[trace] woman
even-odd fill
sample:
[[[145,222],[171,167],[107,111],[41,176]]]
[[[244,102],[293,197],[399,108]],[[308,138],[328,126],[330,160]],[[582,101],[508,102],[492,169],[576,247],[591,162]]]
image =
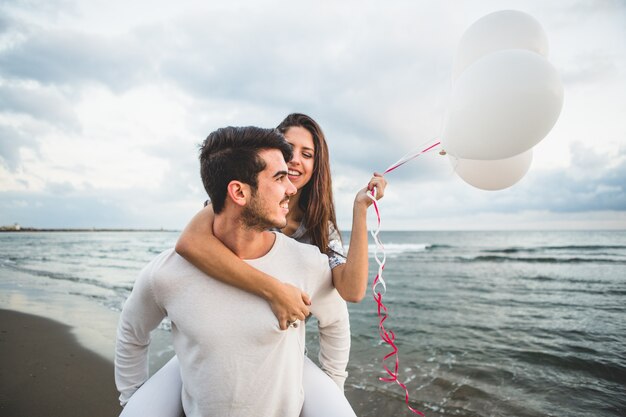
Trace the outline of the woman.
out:
[[[318,124],[308,116],[296,113],[288,116],[277,128],[294,147],[294,157],[288,164],[290,173],[289,178],[299,191],[289,201],[288,225],[281,232],[302,242],[313,244],[329,256],[334,284],[342,298],[350,302],[358,302],[363,299],[367,287],[368,273],[368,255],[366,215],[372,200],[365,194],[375,186],[377,198],[382,198],[387,183],[382,176],[375,174],[367,186],[357,193],[353,208],[353,219],[349,253],[345,259],[336,222],[332,191],[328,150],[324,135]],[[262,297],[269,302],[283,330],[287,328],[288,321],[303,320],[308,314],[308,296],[268,275],[256,270],[240,260],[212,235],[212,209],[208,206],[195,216],[183,232],[176,246],[176,251],[201,270],[222,281]]]
[[[368,254],[366,216],[372,201],[366,193],[375,188],[377,199],[383,196],[386,182],[382,176],[374,174],[367,186],[358,192],[354,200],[352,229],[349,255],[344,255],[335,215],[327,144],[322,130],[312,118],[302,114],[295,113],[288,116],[277,128],[293,146],[294,156],[288,164],[290,181],[295,185],[298,191],[289,201],[288,223],[281,231],[299,241],[312,244],[328,255],[334,284],[338,292],[346,301],[359,302],[365,295],[368,277]],[[222,244],[212,233],[213,212],[209,204],[193,218],[177,242],[176,251],[197,267],[214,278],[259,296],[267,300],[277,318],[280,328],[284,330],[308,316],[309,297],[297,288],[276,279],[253,268],[241,260]],[[354,413],[337,385],[306,357],[303,379],[305,400],[301,416],[352,416]],[[175,357],[135,393],[125,408],[123,416],[146,414],[146,407],[155,406],[161,416],[176,416],[179,396],[156,406],[150,390],[161,393],[178,388],[179,394],[181,382]],[[165,380],[165,385],[152,380],[156,379]],[[164,392],[163,386],[171,387]]]

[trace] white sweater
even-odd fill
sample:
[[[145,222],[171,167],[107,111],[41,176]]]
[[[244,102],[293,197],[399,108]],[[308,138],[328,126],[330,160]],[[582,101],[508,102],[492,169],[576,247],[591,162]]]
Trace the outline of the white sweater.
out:
[[[263,299],[210,278],[170,249],[160,254],[142,270],[122,311],[118,328],[115,364],[115,375],[121,403],[125,404],[131,396],[148,378],[148,348],[151,333],[167,315],[171,320],[174,347],[180,362],[183,385],[182,400],[187,417],[206,416],[216,417],[227,416],[298,416],[303,403],[302,372],[305,342],[305,327],[303,323],[296,328],[281,331],[268,303]],[[350,346],[349,318],[346,304],[334,288],[327,258],[316,247],[299,243],[277,232],[276,240],[270,251],[263,257],[246,262],[258,269],[300,288],[309,294],[312,300],[311,311],[318,320],[320,332],[320,366],[343,389]]]

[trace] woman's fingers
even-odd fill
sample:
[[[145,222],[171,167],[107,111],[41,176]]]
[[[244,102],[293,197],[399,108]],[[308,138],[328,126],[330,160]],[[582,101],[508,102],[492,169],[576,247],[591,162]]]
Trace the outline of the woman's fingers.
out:
[[[387,185],[387,181],[385,179],[382,175],[378,173],[374,173],[374,176],[370,180],[368,184],[368,190],[372,191],[375,187],[376,191],[375,196],[378,201],[384,196],[385,189]]]
[[[310,298],[307,294],[291,284],[283,283],[283,284],[270,303],[271,308],[277,319],[281,330],[285,330],[290,327],[297,327],[292,324],[298,321],[304,321],[310,312],[307,303],[310,304]]]

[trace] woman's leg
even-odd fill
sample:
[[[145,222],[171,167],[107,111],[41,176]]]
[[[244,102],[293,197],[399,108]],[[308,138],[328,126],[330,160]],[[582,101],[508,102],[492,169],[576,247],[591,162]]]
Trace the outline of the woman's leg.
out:
[[[305,356],[303,372],[303,384],[305,396],[304,404],[301,412],[300,417],[357,417],[343,393],[333,380],[312,362],[309,358]]]
[[[159,370],[134,393],[124,408],[119,417],[179,417],[183,416],[182,400],[181,401],[182,380],[180,374],[180,367],[177,356],[175,356]]]

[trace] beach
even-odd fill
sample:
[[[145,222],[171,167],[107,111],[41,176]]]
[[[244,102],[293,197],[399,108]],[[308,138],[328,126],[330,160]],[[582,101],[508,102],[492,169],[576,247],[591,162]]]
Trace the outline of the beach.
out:
[[[113,378],[113,363],[81,345],[69,326],[40,316],[0,309],[0,414],[6,416],[52,417],[56,416],[73,417],[117,417],[122,410],[117,399],[118,395]],[[358,415],[377,406],[385,417],[405,413],[404,403],[395,401],[381,402],[376,399],[378,395],[348,388],[346,395]],[[428,413],[433,417],[437,417],[439,413]]]
[[[565,417],[573,415],[592,415],[596,417],[622,417],[626,412],[626,358],[623,347],[626,342],[625,306],[626,284],[626,232],[388,232],[382,236],[387,252],[385,305],[390,309],[386,327],[394,331],[399,352],[399,378],[408,388],[411,405],[431,417]],[[120,411],[113,376],[113,358],[117,321],[124,301],[130,293],[137,273],[156,255],[176,242],[177,232],[84,232],[0,234],[0,357],[1,363],[0,416],[117,416]],[[362,303],[349,305],[352,336],[346,395],[359,417],[412,416],[405,403],[405,392],[396,384],[378,380],[385,375],[381,360],[391,349],[379,338],[375,304],[370,293]],[[150,373],[157,371],[173,354],[170,326],[166,319],[153,333],[150,354]],[[307,323],[307,349],[313,361],[317,357],[319,342],[314,318]],[[376,263],[370,258],[370,277]]]
[[[107,417],[119,415],[121,409],[117,400],[117,391],[114,384],[112,363],[80,345],[68,326],[42,317],[8,310],[0,310],[0,415],[11,416],[50,417],[54,416],[77,417]]]
[[[6,291],[6,280],[5,287],[0,300],[0,306],[6,305],[23,311],[0,309],[0,415],[6,416],[53,417],[57,416],[72,417],[117,417],[121,411],[114,382],[113,353],[117,313],[86,302],[75,294],[56,294],[43,301],[33,289],[14,287],[12,291]],[[403,415],[407,410],[404,402],[387,396],[384,392],[359,389],[347,385],[346,396],[359,416],[367,415],[375,410],[382,416]],[[154,373],[173,356],[167,331],[159,328],[152,337],[156,349],[151,350],[150,371]],[[439,413],[430,412],[428,417],[440,417]],[[27,281],[27,277],[18,275],[21,282]],[[52,320],[43,316],[52,316],[58,320]],[[35,312],[30,314],[22,311]]]

